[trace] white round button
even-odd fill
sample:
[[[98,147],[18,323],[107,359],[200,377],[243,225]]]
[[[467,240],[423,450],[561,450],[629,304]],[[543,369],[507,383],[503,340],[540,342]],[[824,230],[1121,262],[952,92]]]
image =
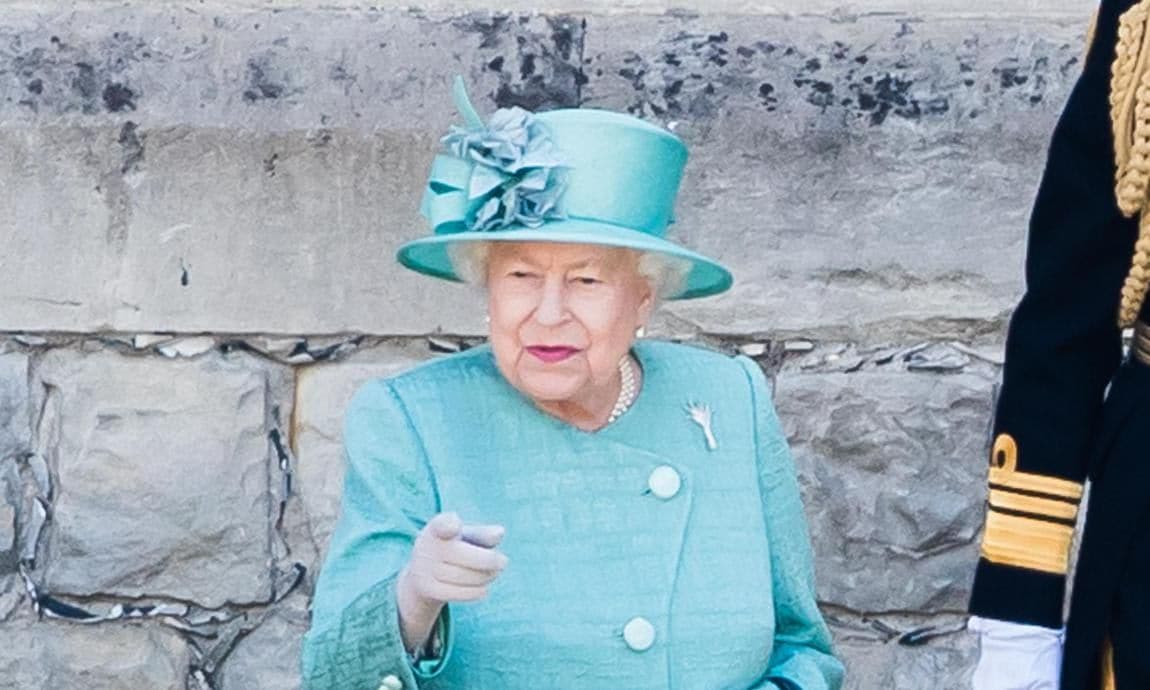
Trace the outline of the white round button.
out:
[[[668,500],[674,497],[679,492],[682,482],[679,473],[672,467],[668,465],[664,465],[656,468],[650,475],[648,481],[648,487],[653,495],[663,500]]]
[[[382,681],[378,690],[403,690],[403,682],[395,675],[387,675]]]
[[[629,648],[637,652],[642,652],[651,648],[654,644],[656,633],[654,626],[646,619],[641,617],[637,617],[630,620],[625,626],[623,632],[624,640]]]

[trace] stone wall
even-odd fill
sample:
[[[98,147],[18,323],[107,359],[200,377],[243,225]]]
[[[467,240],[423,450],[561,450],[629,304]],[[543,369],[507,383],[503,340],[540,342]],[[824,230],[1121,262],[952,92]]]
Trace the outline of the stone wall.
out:
[[[0,10],[0,533],[0,688],[292,689],[310,589],[339,505],[341,409],[359,382],[476,342],[483,328],[477,294],[403,273],[390,260],[398,243],[423,232],[415,206],[437,138],[453,120],[449,80],[464,75],[481,110],[514,104],[540,108],[580,105],[629,111],[675,129],[693,150],[678,215],[678,237],[734,267],[738,285],[727,297],[665,307],[654,334],[751,354],[768,370],[799,467],[818,558],[819,594],[850,672],[847,688],[963,688],[976,650],[962,628],[981,522],[987,436],[1006,316],[1019,295],[1026,219],[1050,130],[1079,69],[1091,1],[852,2],[591,0],[502,3],[433,0],[415,10],[340,1],[4,3]]]

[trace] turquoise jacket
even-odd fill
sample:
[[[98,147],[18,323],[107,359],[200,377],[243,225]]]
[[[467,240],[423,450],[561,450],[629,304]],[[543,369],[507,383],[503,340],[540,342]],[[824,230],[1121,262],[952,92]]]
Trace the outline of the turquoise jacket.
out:
[[[793,465],[761,370],[752,362],[682,345],[640,340],[633,349],[645,376],[637,401],[614,424],[590,434],[539,411],[500,376],[489,348],[479,347],[363,386],[349,405],[345,430],[347,469],[341,516],[313,597],[313,623],[303,646],[304,688],[353,690],[542,690],[664,690],[835,689],[841,685],[842,667],[832,654],[828,630],[816,605],[809,540]],[[482,603],[450,605],[440,621],[445,643],[437,661],[412,665],[399,640],[394,583],[420,527],[440,511],[456,511],[465,521],[502,524],[507,530],[501,548],[511,561]],[[684,411],[692,403],[710,407],[715,448],[710,449],[703,428]],[[653,642],[635,634],[633,620],[654,634]]]

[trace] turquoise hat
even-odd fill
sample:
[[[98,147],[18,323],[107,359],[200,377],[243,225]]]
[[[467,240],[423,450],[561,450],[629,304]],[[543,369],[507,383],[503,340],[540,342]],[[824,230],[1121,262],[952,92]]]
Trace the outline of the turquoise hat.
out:
[[[396,258],[406,267],[431,276],[458,281],[451,259],[450,247],[463,242],[524,241],[597,244],[657,253],[685,261],[690,267],[681,290],[667,299],[690,299],[722,293],[732,285],[732,274],[723,265],[665,239],[688,153],[682,141],[664,129],[628,115],[596,109],[562,109],[535,114],[518,108],[499,109],[485,127],[468,99],[461,80],[455,80],[455,101],[467,124],[443,138],[447,151],[435,158],[421,208],[434,234],[402,245]]]

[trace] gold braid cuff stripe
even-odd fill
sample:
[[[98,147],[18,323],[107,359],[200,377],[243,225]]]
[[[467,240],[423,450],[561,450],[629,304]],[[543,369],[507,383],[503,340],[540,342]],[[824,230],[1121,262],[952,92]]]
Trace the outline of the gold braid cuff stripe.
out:
[[[1022,472],[1016,470],[1018,455],[1017,442],[1008,434],[1001,434],[996,438],[992,454],[992,462],[989,472],[989,483],[1013,490],[1045,494],[1049,496],[1078,501],[1083,496],[1083,484],[1045,475]]]
[[[1078,506],[1064,501],[1019,494],[992,488],[990,492],[989,503],[991,507],[1011,511],[1020,511],[1039,517],[1073,521],[1077,518]]]
[[[1070,546],[1074,531],[1073,527],[1037,519],[999,513],[992,510],[987,513],[986,527],[981,548],[981,556],[989,562],[1059,575],[1065,575],[1068,571]]]
[[[1010,434],[1002,433],[995,438],[988,479],[991,485],[988,511],[981,551],[982,558],[994,563],[1062,575],[1068,571],[1070,545],[1074,532],[1073,525],[1050,521],[1073,522],[1077,515],[1079,502],[1083,493],[1083,486],[1073,481],[1017,471],[1018,445]],[[1010,514],[1018,512],[1030,515]]]
[[[1150,366],[1150,326],[1140,321],[1135,326],[1133,346],[1133,355],[1143,364]]]

